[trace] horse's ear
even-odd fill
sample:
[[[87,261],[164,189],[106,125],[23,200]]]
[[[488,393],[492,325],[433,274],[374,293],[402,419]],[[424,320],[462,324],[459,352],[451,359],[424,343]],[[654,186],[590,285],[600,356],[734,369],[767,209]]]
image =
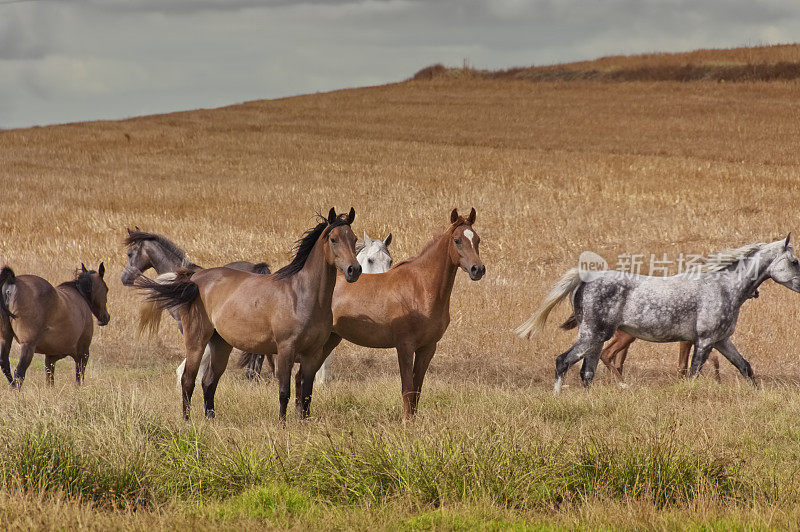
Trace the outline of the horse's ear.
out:
[[[451,223],[455,223],[458,219],[459,215],[458,214],[457,208],[454,208],[452,212],[451,213]]]
[[[139,232],[141,231],[139,227],[140,226],[135,226],[135,231]]]
[[[787,235],[784,245],[784,250],[787,250],[790,242],[791,232]]]
[[[384,241],[384,245],[388,248],[392,241],[392,233],[389,233],[389,234]]]
[[[98,274],[100,278],[103,278],[105,271],[104,263],[102,262],[101,262],[98,269]]]
[[[352,224],[355,218],[355,211],[353,207],[351,207],[351,208],[346,219],[346,223],[349,225]]]
[[[335,222],[336,218],[335,208],[333,207],[332,207],[329,212],[327,220],[329,224],[331,224]]]
[[[367,246],[371,243],[371,240],[368,235],[366,231],[367,230],[364,230],[364,234],[363,241],[366,247]]]
[[[86,273],[87,271],[87,270],[84,264],[82,262],[81,264],[81,268],[83,273]]]
[[[131,236],[133,232],[132,232],[130,228],[126,228],[126,230],[130,237],[130,234]]]
[[[467,220],[468,224],[470,225],[474,224],[476,217],[476,212],[474,208],[474,206],[471,210]]]

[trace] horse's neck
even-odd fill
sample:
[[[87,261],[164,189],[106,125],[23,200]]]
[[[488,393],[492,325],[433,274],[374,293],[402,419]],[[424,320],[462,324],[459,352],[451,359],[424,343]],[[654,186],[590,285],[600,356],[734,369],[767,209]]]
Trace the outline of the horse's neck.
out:
[[[312,304],[315,310],[331,311],[332,298],[336,280],[336,268],[328,264],[324,256],[323,244],[318,240],[308,257],[302,269],[295,275],[289,278],[295,287],[294,292],[302,297],[299,301]]]
[[[435,302],[448,309],[451,295],[458,266],[453,264],[449,256],[449,247],[451,234],[448,230],[432,245],[413,261],[413,265],[420,271],[420,282],[425,286],[427,291],[435,296]]]
[[[744,259],[745,263],[741,267],[733,269],[729,274],[742,302],[748,299],[769,276],[769,266],[778,254],[776,250],[767,248],[758,252],[751,258]]]
[[[186,257],[180,257],[172,253],[170,253],[160,248],[158,253],[155,257],[151,257],[152,264],[158,275],[174,272],[180,268],[198,269],[199,267],[196,265]]]

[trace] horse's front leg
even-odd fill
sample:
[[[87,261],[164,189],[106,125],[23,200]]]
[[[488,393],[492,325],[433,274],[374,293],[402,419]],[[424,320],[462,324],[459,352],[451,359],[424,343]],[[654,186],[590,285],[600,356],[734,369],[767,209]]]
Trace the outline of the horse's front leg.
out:
[[[631,343],[635,341],[635,337],[618,330],[607,344],[601,351],[601,359],[620,385],[625,382],[622,374],[624,362],[627,355],[628,348]]]
[[[84,379],[86,366],[88,362],[89,355],[88,351],[83,353],[79,353],[75,358],[76,374],[76,382],[79,386],[83,383]]]
[[[0,370],[2,370],[3,374],[7,379],[10,384],[13,380],[13,377],[11,373],[9,356],[13,339],[13,333],[10,325],[6,323],[2,323],[0,326]]]
[[[750,380],[750,381],[755,387],[756,383],[752,369],[748,361],[741,355],[733,344],[730,338],[727,338],[714,344],[714,347],[738,369],[743,376]]]
[[[287,408],[291,393],[291,374],[295,359],[295,349],[293,345],[286,345],[284,346],[279,346],[277,356],[275,357],[276,375],[278,381],[279,411],[279,420],[285,425]]]
[[[397,346],[398,363],[400,372],[402,397],[404,406],[404,419],[409,420],[414,416],[414,405],[413,398],[416,394],[414,389],[413,370],[414,348],[406,345]]]
[[[21,344],[21,352],[17,367],[14,372],[14,378],[11,384],[12,387],[19,389],[23,382],[28,368],[34,355],[35,349],[35,345],[32,343]]]
[[[54,375],[55,363],[58,358],[49,355],[45,357],[45,364],[44,366],[46,378],[46,382],[47,386],[52,387],[54,386]]]
[[[301,380],[302,384],[299,391],[300,397],[299,403],[300,407],[299,412],[302,419],[307,419],[310,415],[310,407],[316,375],[322,365],[324,360],[323,351],[321,350],[304,356],[303,355],[298,374],[302,376]]]

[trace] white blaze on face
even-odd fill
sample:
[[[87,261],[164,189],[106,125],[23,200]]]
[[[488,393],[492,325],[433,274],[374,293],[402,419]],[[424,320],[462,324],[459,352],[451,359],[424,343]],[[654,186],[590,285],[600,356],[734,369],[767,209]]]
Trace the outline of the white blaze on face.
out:
[[[474,238],[474,233],[473,231],[469,229],[464,229],[463,234],[470,242],[473,246],[474,248],[473,236]]]

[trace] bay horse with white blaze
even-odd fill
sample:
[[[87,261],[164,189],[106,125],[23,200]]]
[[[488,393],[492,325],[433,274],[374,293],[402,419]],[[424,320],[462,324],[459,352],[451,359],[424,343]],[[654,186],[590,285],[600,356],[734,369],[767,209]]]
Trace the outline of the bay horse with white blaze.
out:
[[[418,256],[399,263],[385,273],[364,276],[356,284],[336,283],[333,298],[333,333],[324,345],[323,358],[327,358],[331,351],[344,339],[364,347],[396,349],[399,363],[405,419],[411,418],[416,413],[424,378],[439,341],[447,330],[450,320],[450,300],[456,274],[459,268],[465,271],[473,281],[481,280],[486,270],[478,251],[480,238],[473,228],[476,213],[474,207],[466,218],[459,215],[456,208],[451,213],[449,227],[425,247]],[[305,371],[295,384],[305,386]]]
[[[322,347],[330,334],[333,319],[331,304],[337,270],[342,272],[347,282],[355,282],[362,272],[354,251],[356,238],[350,226],[356,216],[353,209],[346,215],[337,215],[332,207],[328,215],[298,241],[296,254],[292,262],[272,275],[259,275],[226,268],[214,268],[198,271],[178,270],[175,280],[162,284],[140,276],[135,285],[144,290],[149,300],[155,302],[161,309],[172,308],[179,313],[183,326],[187,361],[182,380],[183,414],[188,420],[192,393],[203,352],[208,344],[211,350],[211,364],[202,382],[206,417],[214,418],[214,395],[219,380],[226,367],[232,347],[259,354],[277,353],[276,370],[279,386],[280,420],[285,420],[291,385],[291,369],[296,360],[300,362],[304,380],[299,410],[301,417],[308,418],[315,374],[322,363]],[[155,312],[140,317],[145,323]]]
[[[103,279],[105,268],[102,262],[97,271],[87,270],[83,264],[73,280],[54,287],[43,278],[33,275],[16,275],[7,265],[0,270],[0,368],[13,387],[20,388],[35,353],[44,354],[47,385],[53,385],[55,361],[68,356],[74,357],[76,369],[76,380],[79,385],[83,380],[93,333],[92,314],[96,317],[99,326],[105,326],[111,318],[106,308],[108,288]],[[10,371],[9,354],[12,341],[16,338],[22,351],[13,378]]]

